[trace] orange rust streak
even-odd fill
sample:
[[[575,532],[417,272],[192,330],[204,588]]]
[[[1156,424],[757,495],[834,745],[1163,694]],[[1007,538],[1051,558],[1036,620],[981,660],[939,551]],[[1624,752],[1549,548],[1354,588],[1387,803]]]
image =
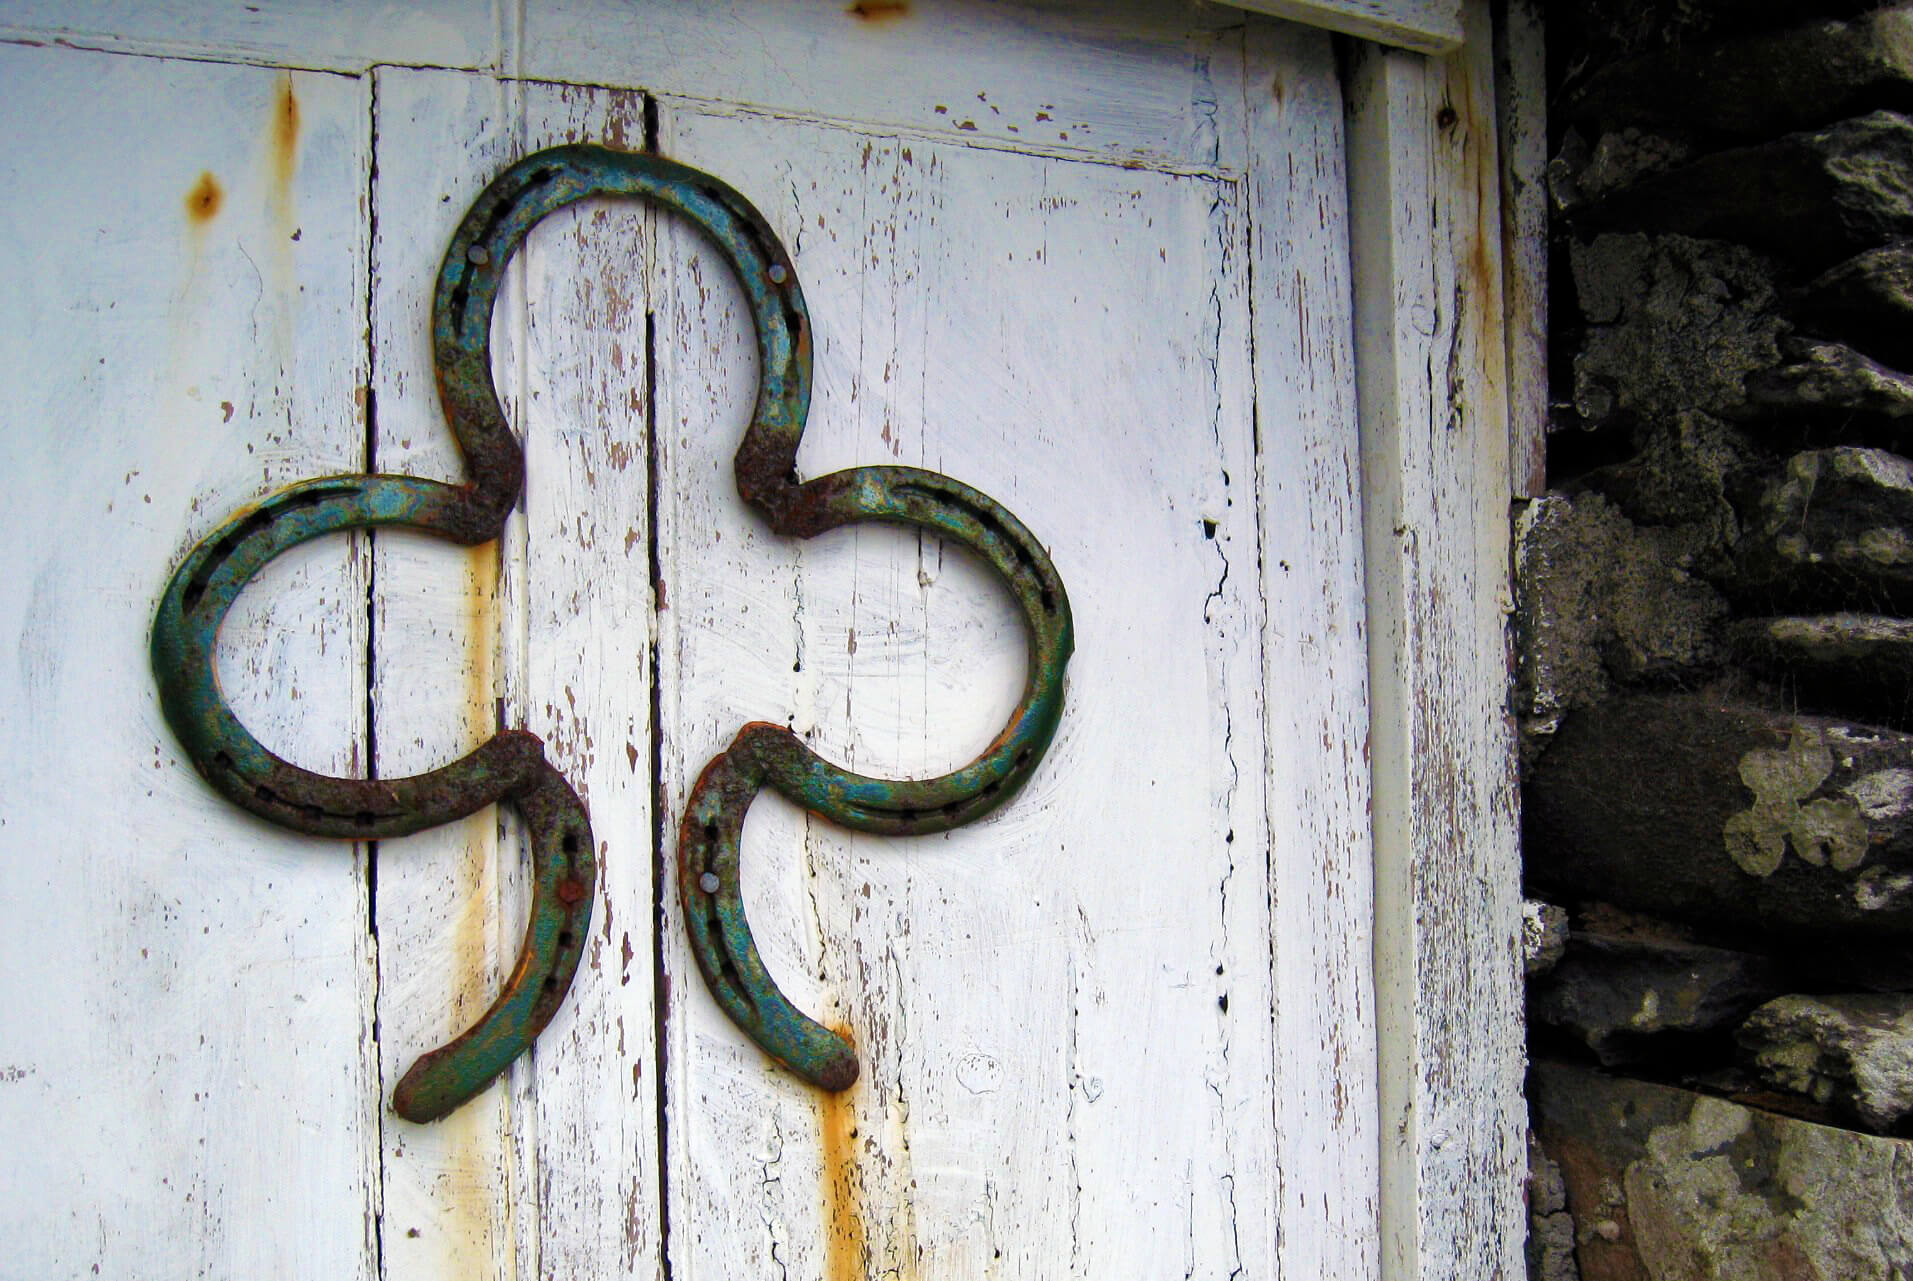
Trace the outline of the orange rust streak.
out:
[[[867,1246],[861,1210],[862,1179],[857,1160],[859,1130],[853,1098],[858,1087],[834,1093],[820,1093],[818,1102],[822,1161],[822,1196],[825,1224],[825,1258],[824,1281],[864,1281]],[[849,1040],[848,1028],[832,1027],[837,1034]]]
[[[223,203],[224,191],[215,176],[209,172],[203,172],[198,181],[188,193],[184,202],[189,221],[198,226],[203,226],[216,217]]]
[[[280,80],[274,104],[272,120],[272,148],[276,178],[282,188],[290,184],[296,160],[300,126],[300,111],[290,73],[286,73]]]
[[[857,0],[845,8],[848,14],[867,21],[885,21],[907,16],[909,12],[908,0]]]
[[[493,985],[488,957],[493,931],[497,889],[493,879],[497,815],[489,808],[466,820],[466,839],[471,842],[472,856],[462,862],[470,877],[460,900],[462,905],[454,927],[455,973],[460,974],[460,987],[451,995],[461,1008],[483,1009]],[[460,750],[467,750],[488,738],[495,728],[494,652],[498,571],[498,543],[493,541],[468,549],[468,612],[466,632],[467,706],[467,737]]]
[[[468,728],[474,739],[472,745],[490,736],[496,727],[494,656],[497,625],[496,612],[499,570],[499,542],[495,540],[467,549],[470,590],[466,638],[468,683]]]

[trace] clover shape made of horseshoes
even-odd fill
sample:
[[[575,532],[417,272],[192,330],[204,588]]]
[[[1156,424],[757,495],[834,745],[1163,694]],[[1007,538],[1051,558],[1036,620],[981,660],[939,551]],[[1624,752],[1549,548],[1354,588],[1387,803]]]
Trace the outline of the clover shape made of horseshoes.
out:
[[[535,153],[506,168],[475,201],[452,238],[436,282],[432,332],[439,397],[471,478],[464,486],[392,474],[339,475],[297,483],[230,519],[191,550],[163,592],[150,649],[164,715],[199,772],[231,801],[272,823],[313,834],[363,839],[397,837],[453,821],[503,799],[516,805],[528,828],[533,866],[530,917],[517,962],[494,1003],[470,1030],[416,1061],[394,1089],[393,1110],[410,1121],[435,1120],[473,1098],[526,1049],[560,1006],[579,962],[596,882],[595,848],[584,804],[527,731],[502,731],[466,756],[428,773],[397,779],[346,779],[309,772],[271,753],[241,723],[221,694],[214,665],[217,630],[247,581],[289,548],[326,534],[383,526],[413,527],[469,547],[498,538],[523,482],[523,454],[504,417],[491,371],[490,318],[508,260],[540,219],[579,200],[601,196],[649,198],[686,217],[718,246],[741,282],[753,319],[762,375],[751,420],[734,461],[738,492],[779,534],[802,538],[863,519],[918,526],[971,547],[1003,577],[1025,613],[1032,653],[1023,696],[1003,731],[975,761],[935,779],[890,780],[859,775],[826,762],[783,726],[751,722],[703,771],[688,800],[679,840],[679,890],[692,953],[725,1013],[768,1054],[817,1087],[839,1091],[855,1081],[859,1065],[845,1040],[798,1011],[769,978],[752,938],[739,891],[739,844],[747,808],[765,785],[806,809],[855,830],[888,834],[933,833],[974,821],[1011,797],[1035,769],[1058,725],[1073,628],[1064,588],[1045,551],[1013,515],[983,493],[937,472],[898,466],[857,467],[800,483],[794,467],[810,401],[811,347],[807,313],[790,258],[761,215],[737,192],[711,175],[657,156],[572,144]]]

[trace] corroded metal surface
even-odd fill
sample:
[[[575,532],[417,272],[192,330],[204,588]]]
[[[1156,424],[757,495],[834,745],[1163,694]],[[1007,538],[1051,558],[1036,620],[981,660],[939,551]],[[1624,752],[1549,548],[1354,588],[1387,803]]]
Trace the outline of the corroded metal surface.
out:
[[[998,571],[1024,610],[1032,649],[1024,695],[1003,732],[974,762],[938,778],[906,782],[857,775],[821,759],[784,727],[752,722],[703,772],[689,799],[680,836],[679,885],[692,950],[719,1005],[765,1051],[820,1088],[843,1089],[857,1077],[856,1058],[842,1038],[795,1010],[765,971],[746,921],[739,890],[739,839],[750,800],[767,785],[808,810],[857,830],[895,834],[939,832],[973,820],[1006,801],[1033,772],[1057,727],[1072,633],[1067,597],[1046,552],[1011,514],[982,493],[939,473],[897,466],[855,468],[801,483],[794,468],[811,392],[810,329],[790,256],[761,217],[740,194],[712,176],[660,157],[568,145],[537,153],[507,168],[474,202],[450,244],[437,280],[432,333],[440,398],[470,477],[463,486],[396,475],[344,475],[303,482],[234,517],[191,551],[164,592],[152,636],[152,659],[165,715],[198,770],[230,800],[269,821],[312,834],[368,839],[416,833],[509,799],[527,820],[534,867],[531,917],[517,963],[497,1001],[470,1031],[418,1060],[394,1089],[394,1110],[413,1121],[440,1117],[477,1094],[527,1047],[561,1003],[578,963],[595,885],[594,845],[583,805],[528,732],[505,731],[451,765],[412,778],[356,780],[312,774],[270,753],[237,719],[219,691],[213,665],[216,630],[247,581],[275,556],[311,538],[353,529],[403,525],[470,546],[497,538],[522,485],[523,459],[492,384],[489,317],[509,258],[539,219],[578,200],[603,195],[650,198],[685,216],[717,245],[737,273],[753,317],[762,374],[752,419],[735,459],[737,490],[777,533],[802,538],[861,519],[920,526],[972,548]]]

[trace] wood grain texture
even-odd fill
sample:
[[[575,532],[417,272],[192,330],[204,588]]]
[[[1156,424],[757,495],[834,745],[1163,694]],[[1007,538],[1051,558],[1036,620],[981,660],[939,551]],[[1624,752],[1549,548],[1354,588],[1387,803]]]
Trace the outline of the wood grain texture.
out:
[[[515,1098],[503,1083],[432,1126],[412,1126],[389,1113],[389,1089],[417,1056],[462,1031],[487,1007],[518,938],[521,881],[515,844],[501,840],[499,814],[488,808],[462,822],[378,845],[375,929],[378,944],[384,1274],[391,1277],[504,1276],[514,1263],[511,1218],[531,1175],[512,1142]],[[375,78],[377,180],[372,193],[374,440],[376,469],[446,479],[463,477],[434,388],[428,336],[431,292],[440,256],[454,226],[489,175],[518,154],[514,94],[490,79],[382,71]],[[420,534],[379,530],[374,549],[373,724],[378,774],[398,777],[438,766],[471,749],[494,731],[507,692],[498,649],[504,617],[499,544],[462,550]]]
[[[1456,49],[1464,39],[1462,0],[1219,0],[1229,6],[1278,17],[1294,23],[1323,28],[1390,46],[1422,53],[1444,53]]]
[[[361,73],[388,63],[461,67],[498,67],[510,32],[509,10],[489,0],[408,0],[404,3],[360,3],[343,7],[334,0],[261,0],[257,3],[223,3],[207,0],[185,3],[156,3],[152,0],[10,0],[0,18],[0,39],[75,47]]]
[[[1501,164],[1503,273],[1505,286],[1511,477],[1516,498],[1538,497],[1546,491],[1546,439],[1550,397],[1547,354],[1548,234],[1545,25],[1538,0],[1496,0],[1495,9],[1496,101]]]
[[[8,761],[0,791],[0,895],[10,914],[0,941],[0,1104],[3,1276],[372,1276],[376,1168],[366,1159],[375,1125],[364,870],[353,846],[273,829],[238,812],[195,776],[161,717],[146,651],[153,608],[170,571],[192,544],[249,502],[296,479],[361,465],[365,238],[356,207],[367,162],[366,87],[340,78],[11,47],[0,51],[0,75],[13,128],[0,150],[9,196],[0,211],[9,304],[0,327],[0,465],[11,479],[0,522],[11,565],[0,581],[6,661],[0,664],[0,737]],[[351,775],[363,762],[364,554],[354,541],[337,537],[285,556],[247,590],[221,636],[220,673],[237,711],[263,740],[308,767]]]
[[[847,1098],[828,1102],[769,1063],[717,1014],[670,925],[669,1145],[673,1275],[1159,1275],[1270,1275],[1274,1216],[1266,838],[1262,792],[1259,629],[1242,193],[1236,184],[665,106],[665,150],[724,170],[761,207],[795,253],[817,340],[817,392],[800,471],[891,459],[945,470],[1003,500],[1049,544],[1076,604],[1079,644],[1062,734],[1032,785],[991,820],[937,838],[853,837],[761,799],[746,834],[745,899],[769,966],[800,1004],[854,1030],[866,1075]],[[765,535],[729,491],[729,460],[753,378],[739,296],[720,263],[688,238],[675,253],[659,366],[666,598],[661,624],[666,794],[674,799],[744,719],[787,719],[827,756],[874,772],[923,776],[961,762],[983,745],[1013,703],[1024,663],[1021,627],[1003,592],[951,549],[885,529],[848,530],[801,546]]]
[[[379,536],[376,720],[382,773],[421,770],[477,743],[500,720],[535,731],[589,806],[602,862],[591,944],[566,1004],[507,1082],[445,1121],[424,1127],[386,1120],[386,1262],[391,1275],[623,1275],[656,1258],[655,1092],[652,1077],[650,734],[645,309],[648,211],[632,202],[594,202],[548,218],[522,249],[494,315],[496,379],[527,454],[526,494],[501,544],[465,551],[404,534]],[[426,321],[439,254],[476,190],[512,157],[566,140],[642,141],[643,101],[632,94],[395,69],[379,73],[375,326],[380,467],[450,478],[460,474],[432,387]],[[386,1088],[416,1055],[463,1029],[489,1001],[524,929],[523,842],[510,818],[489,810],[453,828],[382,845],[379,862],[379,932]]]
[[[1236,46],[1240,16],[1220,7],[1156,0],[1108,0],[1087,6],[1049,0],[786,3],[782,0],[545,0],[536,4],[457,0],[378,7],[374,20],[343,20],[328,0],[264,0],[259,4],[154,5],[150,0],[15,0],[0,17],[0,39],[71,44],[358,72],[393,63],[486,71],[507,76],[636,88],[789,113],[862,121],[969,142],[990,141],[1190,167],[1238,163],[1218,153],[1222,140],[1241,137],[1230,118],[1241,102],[1210,70]],[[1103,90],[1112,68],[1120,69],[1126,91],[1114,102]]]
[[[567,1002],[533,1047],[527,1084],[535,1138],[538,1265],[518,1273],[554,1279],[645,1275],[657,1268],[662,1211],[659,1203],[653,954],[655,920],[651,759],[652,609],[646,335],[653,212],[635,201],[598,201],[555,215],[533,232],[495,328],[514,335],[498,374],[528,454],[523,536],[512,556],[524,589],[518,654],[508,663],[520,689],[512,704],[589,807],[601,867],[590,942]],[[523,149],[574,139],[638,143],[643,134],[643,98],[633,93],[527,85],[520,114]]]
[[[1148,0],[1108,0],[1092,5],[1023,0],[1008,3],[938,0],[898,3],[765,4],[753,0],[661,0],[638,8],[619,0],[567,0],[527,9],[521,54],[524,74],[639,86],[676,97],[848,121],[959,141],[1074,154],[1087,153],[1179,167],[1240,166],[1227,149],[1241,135],[1234,119],[1241,102],[1220,75],[1233,61],[1240,17],[1223,8]]]
[[[1266,762],[1273,890],[1277,1159],[1281,1174],[1282,1276],[1355,1280],[1376,1275],[1378,1202],[1372,845],[1370,841],[1367,676],[1360,475],[1342,94],[1329,36],[1260,19],[1250,25],[1245,83],[1254,206],[1253,292],[1262,538],[1258,569],[1266,608],[1263,666],[1269,747]]]
[[[1486,7],[1469,3],[1470,42],[1453,58],[1432,62],[1388,51],[1363,58],[1352,79],[1350,196],[1363,446],[1376,863],[1376,969],[1380,1062],[1383,1277],[1510,1278],[1521,1276],[1523,1131],[1517,795],[1511,730],[1506,712],[1509,506],[1508,409],[1501,307],[1499,185]]]

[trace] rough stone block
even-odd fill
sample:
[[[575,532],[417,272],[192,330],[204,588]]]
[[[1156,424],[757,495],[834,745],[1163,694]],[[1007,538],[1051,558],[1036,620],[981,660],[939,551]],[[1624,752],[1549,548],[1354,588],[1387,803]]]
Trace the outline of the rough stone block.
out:
[[[1754,1111],[1727,1101],[1661,1085],[1610,1078],[1591,1070],[1537,1062],[1530,1077],[1535,1126],[1549,1154],[1560,1164],[1576,1229],[1582,1281],[1902,1281],[1913,1272],[1913,1144]]]
[[[1913,606],[1913,460],[1882,450],[1851,447],[1797,453],[1743,515],[1745,529],[1738,548],[1734,594],[1766,602],[1898,613]]]
[[[1913,241],[1900,241],[1861,253],[1833,267],[1803,289],[1793,311],[1802,326],[1843,341],[1874,358],[1901,369],[1913,368]]]
[[[1557,215],[1571,214],[1652,175],[1668,171],[1693,159],[1701,149],[1686,137],[1625,128],[1601,133],[1591,147],[1578,131],[1568,129],[1556,154],[1549,160],[1546,177],[1553,210]]]
[[[1549,48],[1572,52],[1572,60],[1565,60],[1564,90],[1571,95],[1591,72],[1617,62],[1663,49],[1697,48],[1713,42],[1796,26],[1811,14],[1826,19],[1850,17],[1882,6],[1880,0],[1716,0],[1579,0],[1575,3],[1550,5],[1546,14]]]
[[[1789,134],[1768,142],[1716,152],[1628,187],[1587,211],[1588,220],[1607,228],[1643,229],[1744,243],[1816,271],[1859,251],[1913,233],[1913,122],[1894,112],[1878,111],[1814,131]]]
[[[1841,943],[1901,955],[1913,930],[1913,735],[1687,695],[1631,695],[1578,710],[1566,721],[1530,774],[1524,799],[1526,865],[1530,891],[1557,901],[1600,899],[1766,948],[1779,940]]]
[[[1778,299],[1769,263],[1745,248],[1686,237],[1612,233],[1572,247],[1570,261],[1577,299],[1588,328],[1574,362],[1576,409],[1588,424],[1597,426],[1613,417],[1627,421],[1654,420],[1696,410],[1723,416],[1743,407],[1748,374],[1777,367],[1781,361],[1778,341],[1787,326],[1776,313]]]
[[[1558,1166],[1548,1155],[1531,1130],[1528,1139],[1529,1172],[1527,1186],[1529,1217],[1529,1238],[1527,1247],[1528,1281],[1582,1281],[1575,1261],[1573,1220],[1567,1210],[1566,1189]]]
[[[1568,709],[1597,700],[1608,690],[1610,681],[1674,677],[1714,661],[1716,623],[1727,614],[1725,601],[1707,584],[1688,572],[1698,543],[1693,534],[1678,530],[1637,528],[1597,494],[1571,499],[1554,495],[1530,503],[1517,522],[1517,625],[1521,634],[1518,696],[1529,733],[1546,735]]]
[[[1669,1038],[1731,1027],[1762,1002],[1785,989],[1777,966],[1765,956],[1719,948],[1672,938],[1648,939],[1575,932],[1571,936],[1564,956],[1545,980],[1532,988],[1527,1007],[1531,1021],[1558,1030],[1585,1044],[1605,1066],[1664,1058]]]
[[[1612,64],[1591,75],[1562,109],[1564,118],[1596,121],[1602,126],[1675,126],[1751,138],[1817,126],[1873,108],[1913,109],[1913,5],[1897,4],[1846,21],[1822,20],[1709,44],[1688,43]]]
[[[1705,560],[1713,561],[1712,551],[1723,550],[1738,536],[1739,524],[1728,495],[1740,476],[1753,474],[1763,461],[1742,431],[1700,411],[1684,411],[1637,428],[1633,434],[1638,451],[1628,460],[1593,469],[1576,483],[1601,493],[1636,525],[1655,526],[1700,525],[1706,527],[1710,548]]]
[[[1822,1105],[1830,1103],[1869,1129],[1884,1133],[1902,1126],[1913,1114],[1913,994],[1784,995],[1760,1007],[1741,1025],[1736,1038],[1761,1079],[1777,1088],[1805,1096]]]
[[[1882,364],[1841,343],[1788,338],[1779,343],[1783,362],[1770,369],[1751,371],[1746,384],[1746,412],[1767,413],[1842,421],[1861,415],[1897,423],[1913,418],[1913,377]]]
[[[1552,969],[1560,960],[1565,951],[1569,935],[1569,917],[1565,909],[1555,905],[1527,898],[1523,901],[1522,942],[1524,976],[1531,981]]]
[[[1913,619],[1849,613],[1825,615],[1748,619],[1731,624],[1728,634],[1730,653],[1754,670],[1787,686],[1797,699],[1819,711],[1866,717],[1902,728],[1913,727]]]

